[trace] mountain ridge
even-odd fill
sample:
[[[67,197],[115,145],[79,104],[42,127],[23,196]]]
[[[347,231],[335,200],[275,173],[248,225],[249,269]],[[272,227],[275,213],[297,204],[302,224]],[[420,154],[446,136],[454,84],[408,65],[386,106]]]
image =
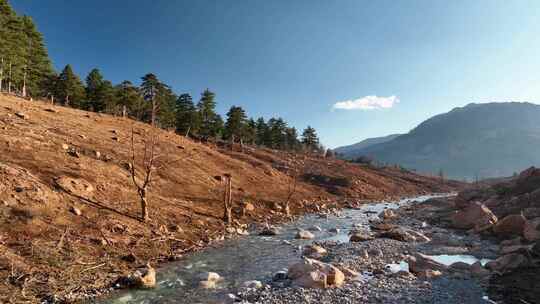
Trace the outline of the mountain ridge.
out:
[[[540,120],[540,105],[528,102],[492,102],[488,103],[470,103],[463,107],[457,107],[448,112],[436,115],[422,122],[408,133],[389,141],[369,146],[358,151],[354,154],[369,156],[386,163],[399,164],[407,168],[414,169],[422,172],[435,174],[441,171],[452,178],[465,178],[470,179],[509,176],[530,166],[540,164],[540,157],[536,152],[540,147],[540,124],[536,123]]]

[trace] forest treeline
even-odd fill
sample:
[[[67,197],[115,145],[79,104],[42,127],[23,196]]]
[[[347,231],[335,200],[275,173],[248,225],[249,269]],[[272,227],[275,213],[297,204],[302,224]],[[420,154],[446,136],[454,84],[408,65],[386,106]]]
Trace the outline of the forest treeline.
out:
[[[250,118],[241,106],[232,106],[226,114],[225,119],[216,112],[216,94],[208,89],[201,93],[199,98],[194,101],[192,95],[188,93],[176,94],[171,87],[162,81],[152,72],[142,76],[139,86],[127,80],[115,85],[104,77],[98,69],[94,69],[82,80],[74,71],[71,65],[66,65],[59,74],[54,70],[42,35],[37,29],[31,17],[17,15],[6,0],[0,0],[0,92],[18,95],[26,98],[47,99],[63,105],[90,111],[107,113],[119,116],[128,116],[134,119],[152,124],[163,129],[173,129],[180,134],[203,139],[223,140],[263,146],[275,149],[290,150],[324,151],[314,128],[307,126],[301,134],[281,118]]]

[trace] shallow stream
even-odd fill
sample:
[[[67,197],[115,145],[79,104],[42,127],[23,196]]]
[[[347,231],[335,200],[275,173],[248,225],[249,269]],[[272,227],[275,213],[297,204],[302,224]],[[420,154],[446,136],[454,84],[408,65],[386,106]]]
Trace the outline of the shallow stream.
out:
[[[294,222],[285,225],[281,227],[282,234],[270,237],[262,237],[255,234],[235,240],[224,241],[219,247],[206,249],[186,256],[180,261],[168,264],[158,270],[158,287],[151,290],[128,290],[113,294],[111,298],[100,302],[109,304],[154,303],[182,303],[191,304],[202,303],[207,304],[222,303],[226,294],[235,292],[244,282],[252,280],[267,280],[276,272],[282,270],[300,259],[301,254],[299,248],[314,241],[333,240],[340,242],[348,242],[348,234],[354,224],[357,229],[369,229],[369,220],[388,208],[394,209],[414,201],[419,202],[441,195],[431,195],[402,200],[395,202],[384,202],[362,206],[358,209],[344,209],[340,216],[331,216],[324,218],[317,215],[307,215]],[[198,275],[205,272],[216,272],[224,278],[216,290],[206,290],[198,287]],[[310,230],[315,236],[315,240],[297,240],[293,238],[299,228]],[[473,262],[469,256],[453,257],[445,257],[439,256],[440,262],[457,261]],[[315,226],[319,227],[322,231],[312,231]],[[338,233],[328,231],[335,228],[339,229]]]

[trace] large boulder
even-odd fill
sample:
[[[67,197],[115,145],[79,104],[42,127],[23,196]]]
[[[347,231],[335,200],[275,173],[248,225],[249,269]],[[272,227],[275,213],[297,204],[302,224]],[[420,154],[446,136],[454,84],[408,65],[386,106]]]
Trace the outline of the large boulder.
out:
[[[540,217],[532,220],[529,220],[525,223],[523,231],[523,237],[528,241],[532,242],[538,240],[540,240]]]
[[[408,257],[407,261],[409,265],[409,270],[413,273],[422,273],[426,271],[433,270],[442,272],[447,270],[447,266],[434,260],[427,256],[420,253],[416,253],[413,255]]]
[[[501,220],[497,222],[493,228],[493,230],[497,235],[502,237],[509,236],[522,236],[527,219],[523,215],[519,214],[512,214],[514,215],[509,215],[505,217]]]
[[[451,218],[452,224],[454,228],[463,229],[470,229],[475,228],[475,230],[480,230],[487,226],[493,226],[497,221],[497,217],[493,214],[489,208],[478,202],[474,202],[464,209],[456,212]]]
[[[472,189],[467,189],[462,191],[456,196],[455,201],[455,206],[460,209],[463,209],[469,207],[473,201],[483,201],[493,194],[493,192],[490,188],[482,189],[474,188],[470,188]]]
[[[504,255],[493,261],[491,261],[486,264],[486,268],[501,273],[509,272],[518,268],[527,266],[530,263],[527,257],[519,253],[509,253],[511,254]]]
[[[330,264],[324,263],[314,259],[304,258],[301,262],[294,264],[288,269],[288,273],[287,275],[289,279],[293,280],[293,284],[299,286],[309,288],[324,288],[331,286],[339,287],[343,285],[345,281],[345,276],[341,270]],[[320,281],[324,279],[324,284]]]

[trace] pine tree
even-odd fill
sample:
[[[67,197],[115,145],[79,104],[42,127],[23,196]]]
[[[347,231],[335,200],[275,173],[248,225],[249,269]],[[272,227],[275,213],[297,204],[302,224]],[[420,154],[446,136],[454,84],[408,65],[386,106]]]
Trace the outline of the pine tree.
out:
[[[18,17],[5,0],[0,0],[0,91],[18,92],[26,96],[43,96],[47,94],[46,89],[47,81],[53,73],[53,71],[42,36],[37,30],[31,18],[27,16]]]
[[[187,94],[181,94],[176,102],[176,129],[178,133],[188,136],[190,134],[198,134],[200,124],[199,120],[199,116],[196,108],[192,100],[191,95]]]
[[[256,143],[257,137],[257,122],[252,118],[250,118],[247,123],[246,125],[245,134],[245,141],[248,143],[252,144],[252,145]]]
[[[166,129],[176,129],[176,114],[175,110],[177,97],[168,85],[163,84],[158,93],[159,112],[158,113],[158,122],[160,127]]]
[[[47,93],[46,81],[54,73],[42,35],[37,29],[32,19],[25,15],[22,19],[22,25],[26,41],[23,42],[26,48],[24,63],[24,73],[23,78],[26,94],[32,96],[46,96],[48,92]]]
[[[285,132],[287,128],[287,123],[281,118],[272,118],[268,120],[269,136],[269,141],[268,146],[275,149],[286,149],[286,141]]]
[[[204,139],[215,135],[216,131],[221,119],[221,124],[222,122],[221,117],[217,118],[217,115],[215,111],[216,102],[215,101],[215,94],[208,89],[207,89],[201,94],[201,98],[197,105],[197,108],[199,113],[201,126],[200,129],[200,134]]]
[[[285,133],[286,149],[289,150],[295,150],[299,149],[300,145],[300,143],[298,139],[298,133],[296,129],[297,128],[292,127],[290,128],[286,128]]]
[[[270,134],[268,126],[265,121],[263,117],[261,117],[257,119],[256,124],[256,138],[255,143],[258,145],[262,145],[269,146],[270,142]]]
[[[224,131],[224,122],[220,114],[215,114],[210,122],[209,127],[209,137],[213,137],[217,139],[222,138]]]
[[[243,139],[245,135],[247,124],[247,119],[245,111],[240,107],[236,106],[232,106],[226,115],[227,115],[227,120],[225,124],[224,134],[224,138],[232,141],[233,142]]]
[[[62,72],[58,77],[56,84],[56,94],[59,99],[63,101],[64,105],[70,105],[74,107],[80,107],[85,97],[85,90],[83,85],[81,81],[77,75],[73,71],[69,64],[65,66]]]
[[[312,151],[317,150],[317,152],[320,148],[319,144],[319,140],[316,133],[316,130],[310,126],[309,126],[303,131],[302,136],[302,143],[308,150]]]
[[[134,86],[131,82],[126,80],[121,83],[115,87],[116,112],[122,113],[122,116],[132,116],[138,119],[138,120],[142,120],[144,116],[144,113],[148,111],[147,103],[143,99],[137,87]]]
[[[163,89],[164,85],[160,82],[156,75],[151,73],[149,73],[142,77],[141,92],[144,100],[145,100],[151,104],[151,109],[149,115],[149,122],[153,125],[155,125],[160,106],[159,99],[159,92]]]
[[[84,108],[89,110],[98,112],[103,110],[105,107],[105,102],[103,94],[104,86],[104,81],[103,77],[98,69],[93,69],[86,78],[86,102]]]

